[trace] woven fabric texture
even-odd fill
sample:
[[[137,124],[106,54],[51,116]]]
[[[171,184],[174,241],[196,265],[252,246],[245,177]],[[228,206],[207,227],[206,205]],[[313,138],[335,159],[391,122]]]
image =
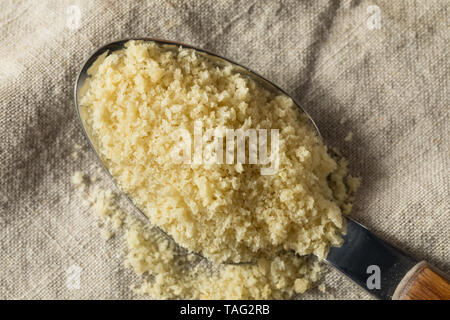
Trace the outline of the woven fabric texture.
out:
[[[260,0],[238,1],[46,1],[2,0],[0,14],[0,220],[0,299],[100,298],[111,299],[139,298],[128,288],[137,278],[123,267],[118,238],[105,243],[99,235],[96,219],[69,181],[74,170],[96,171],[96,156],[88,148],[75,112],[73,101],[73,85],[81,64],[98,47],[117,39],[137,37],[152,37],[183,42],[218,53],[251,68],[279,85],[296,98],[315,120],[326,142],[339,149],[350,160],[352,173],[363,178],[352,216],[378,234],[416,257],[427,260],[448,273],[450,265],[449,194],[449,119],[450,74],[449,53],[449,4],[448,0],[406,1],[278,1]],[[325,276],[326,294],[314,289],[303,297],[314,299],[371,299],[369,295],[336,271],[330,269]],[[74,268],[82,271],[79,289],[69,285]],[[78,158],[72,156],[75,143],[82,147]]]

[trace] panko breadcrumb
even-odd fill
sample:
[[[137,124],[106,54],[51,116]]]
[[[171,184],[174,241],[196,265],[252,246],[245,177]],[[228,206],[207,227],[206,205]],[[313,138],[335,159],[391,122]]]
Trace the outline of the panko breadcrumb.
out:
[[[147,295],[157,299],[282,299],[291,298],[303,292],[317,281],[321,275],[322,271],[317,260],[296,255],[292,252],[285,252],[272,259],[260,258],[255,264],[235,265],[215,265],[201,258],[197,255],[180,250],[173,241],[167,238],[161,231],[141,222],[131,215],[125,216],[116,203],[116,197],[111,191],[92,184],[87,185],[86,180],[93,180],[86,176],[80,184],[73,183],[83,191],[83,197],[96,215],[105,223],[114,225],[118,220],[122,229],[118,230],[123,236],[125,247],[125,265],[143,278],[140,284],[136,285],[134,289],[138,294]],[[104,229],[99,230],[103,239],[107,240],[114,234]],[[105,210],[100,210],[100,214],[107,211],[107,215],[99,214],[98,208],[109,208]]]
[[[348,198],[350,191],[346,185],[347,170],[328,155],[326,147],[305,116],[290,98],[280,92],[273,92],[237,70],[230,64],[220,65],[190,49],[159,46],[154,42],[131,41],[121,50],[102,55],[88,71],[90,77],[84,88],[80,103],[91,136],[103,161],[120,186],[151,221],[169,234],[178,244],[215,262],[232,261],[260,261],[260,256],[273,257],[283,251],[291,250],[299,255],[314,254],[321,258],[325,257],[330,246],[341,245],[341,231],[344,226],[342,206],[347,213],[351,207]],[[279,169],[274,175],[260,175],[260,164],[223,164],[195,165],[174,163],[170,157],[170,149],[179,142],[173,133],[176,128],[184,128],[192,132],[196,120],[202,121],[205,130],[221,127],[246,130],[250,128],[279,130]],[[296,279],[292,289],[302,293],[308,286],[307,281]],[[271,272],[265,261],[259,273]],[[173,288],[174,295],[179,289]]]
[[[149,295],[154,298],[165,299],[286,299],[305,292],[317,280],[322,272],[317,261],[312,261],[306,258],[297,256],[293,252],[283,253],[271,260],[264,258],[260,258],[254,264],[236,265],[218,265],[212,266],[203,260],[196,265],[188,268],[187,257],[176,255],[164,237],[156,241],[155,236],[149,235],[150,231],[141,226],[128,235],[128,252],[127,261],[136,271],[153,275],[153,279],[146,281],[136,289],[138,293]]]
[[[71,179],[72,183],[76,185],[81,185],[83,182],[83,175],[80,171],[76,171],[72,176]]]

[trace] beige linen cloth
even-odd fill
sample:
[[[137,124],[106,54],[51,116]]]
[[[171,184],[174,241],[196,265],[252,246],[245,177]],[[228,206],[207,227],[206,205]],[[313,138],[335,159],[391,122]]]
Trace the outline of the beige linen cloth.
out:
[[[96,219],[69,181],[74,170],[95,171],[96,160],[83,135],[74,110],[73,85],[81,64],[95,48],[117,39],[144,36],[180,41],[218,53],[249,67],[278,84],[297,99],[311,114],[328,144],[339,148],[350,161],[352,173],[363,178],[352,216],[381,236],[419,258],[426,259],[448,273],[450,268],[449,187],[449,78],[450,74],[449,53],[449,1],[271,1],[267,0],[235,1],[33,1],[3,0],[0,4],[0,131],[0,299],[104,298],[109,299],[140,298],[128,288],[139,279],[123,266],[120,256],[120,238],[105,242],[99,235]],[[326,294],[314,289],[302,298],[336,299],[371,299],[369,295],[335,270],[329,270],[325,276]],[[82,146],[79,158],[72,156],[75,144]],[[79,287],[72,279],[75,274],[80,274]]]

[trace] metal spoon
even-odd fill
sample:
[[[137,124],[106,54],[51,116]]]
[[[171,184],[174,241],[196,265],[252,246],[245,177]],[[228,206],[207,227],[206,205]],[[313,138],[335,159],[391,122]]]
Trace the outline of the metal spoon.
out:
[[[420,262],[412,258],[380,239],[363,226],[351,219],[346,217],[347,232],[342,246],[338,248],[331,248],[326,260],[331,265],[335,267],[377,298],[384,299],[401,299],[405,298],[432,299],[450,299],[450,285],[443,273],[432,271],[431,267],[425,262]],[[116,41],[103,46],[95,51],[84,63],[76,79],[74,95],[76,111],[83,128],[84,133],[97,156],[103,168],[118,186],[101,158],[82,115],[79,104],[80,91],[88,77],[87,71],[100,55],[123,49],[126,42],[132,40],[152,41],[169,49],[181,47],[192,49],[201,55],[218,63],[231,63],[238,72],[250,77],[266,88],[289,95],[279,87],[263,77],[241,65],[211,52],[178,42],[149,38],[135,38]],[[318,135],[321,136],[316,124],[305,110],[291,97],[296,105],[302,110],[316,130]],[[144,219],[148,219],[142,211],[135,205],[127,194],[128,199]],[[173,240],[169,235],[160,229],[166,236]]]

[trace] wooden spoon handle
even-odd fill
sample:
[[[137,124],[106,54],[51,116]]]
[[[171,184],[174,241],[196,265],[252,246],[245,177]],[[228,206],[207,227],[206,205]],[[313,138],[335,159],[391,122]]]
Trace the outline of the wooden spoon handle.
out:
[[[432,268],[426,261],[422,261],[415,266],[406,274],[397,287],[392,298],[394,300],[450,300],[450,284],[446,276]]]

